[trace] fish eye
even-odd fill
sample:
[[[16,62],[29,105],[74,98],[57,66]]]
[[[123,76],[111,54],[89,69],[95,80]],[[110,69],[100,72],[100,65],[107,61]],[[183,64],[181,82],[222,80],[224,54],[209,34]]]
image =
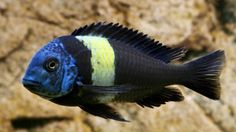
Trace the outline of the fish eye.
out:
[[[54,58],[50,58],[46,60],[44,66],[44,67],[48,72],[52,72],[57,70],[59,65],[59,63],[58,59]]]

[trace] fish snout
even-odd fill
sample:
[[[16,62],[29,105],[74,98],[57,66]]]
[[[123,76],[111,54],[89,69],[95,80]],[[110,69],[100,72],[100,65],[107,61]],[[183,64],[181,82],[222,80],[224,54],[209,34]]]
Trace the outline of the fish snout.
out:
[[[30,90],[37,89],[40,87],[40,83],[38,81],[32,80],[27,79],[23,78],[22,81],[23,86],[27,88],[28,89],[32,89]]]

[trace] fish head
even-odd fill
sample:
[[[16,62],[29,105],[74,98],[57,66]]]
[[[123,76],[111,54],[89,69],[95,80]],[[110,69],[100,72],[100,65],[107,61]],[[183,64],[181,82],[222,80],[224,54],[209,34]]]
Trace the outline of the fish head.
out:
[[[38,51],[36,53],[33,57],[27,68],[24,76],[22,80],[23,85],[30,91],[44,98],[49,99],[60,97],[69,93],[73,88],[77,75],[78,72],[75,63],[74,59],[64,50],[64,48],[59,39],[54,39],[43,47]]]

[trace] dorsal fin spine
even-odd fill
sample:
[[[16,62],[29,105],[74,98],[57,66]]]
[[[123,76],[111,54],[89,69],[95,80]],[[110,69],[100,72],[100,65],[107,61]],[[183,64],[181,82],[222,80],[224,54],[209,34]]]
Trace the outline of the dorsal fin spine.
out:
[[[150,39],[147,35],[142,33],[137,30],[130,29],[121,25],[117,23],[108,23],[100,22],[98,23],[94,23],[90,25],[87,25],[78,29],[74,31],[71,35],[76,36],[80,35],[87,36],[94,36],[108,38],[106,39],[110,40],[114,39],[121,42],[120,44],[131,45],[129,46],[152,57],[163,61],[167,63],[175,59],[181,58],[185,54],[186,50],[187,49],[181,48],[170,48],[161,44],[153,39]]]

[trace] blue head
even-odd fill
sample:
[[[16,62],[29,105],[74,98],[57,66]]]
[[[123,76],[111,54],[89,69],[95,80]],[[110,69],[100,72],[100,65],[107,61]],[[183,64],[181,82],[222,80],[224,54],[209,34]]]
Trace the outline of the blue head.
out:
[[[62,96],[70,92],[72,89],[77,76],[78,71],[77,70],[74,59],[66,52],[61,41],[57,38],[50,42],[39,50],[34,56],[31,61],[22,80],[23,85],[30,91],[43,97],[49,99]]]

